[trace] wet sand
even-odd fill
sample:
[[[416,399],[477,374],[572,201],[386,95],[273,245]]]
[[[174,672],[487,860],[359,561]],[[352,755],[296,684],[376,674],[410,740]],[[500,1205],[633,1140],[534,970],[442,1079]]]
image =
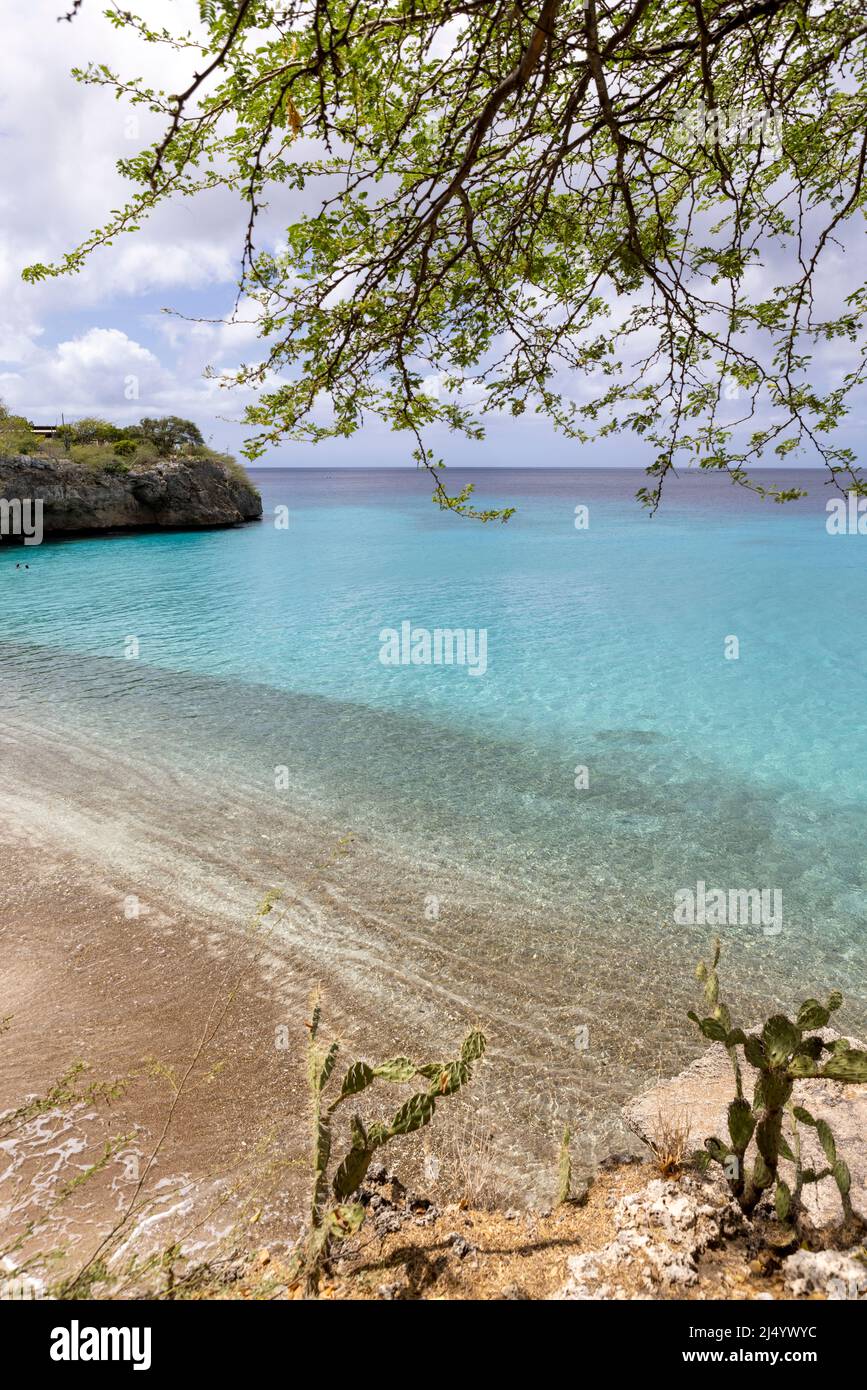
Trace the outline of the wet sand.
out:
[[[52,1277],[79,1269],[123,1216],[127,1218],[115,1247],[127,1240],[141,1253],[183,1238],[185,1249],[213,1255],[246,1238],[250,1216],[273,1238],[290,1238],[298,1226],[304,1175],[301,1133],[291,1117],[303,1113],[301,1018],[288,1018],[287,1049],[278,1052],[274,1045],[275,1022],[281,1017],[278,995],[261,977],[264,929],[231,939],[153,895],[138,919],[129,919],[126,886],[103,877],[45,840],[36,844],[4,819],[0,831],[3,869],[0,994],[9,1029],[0,1040],[0,1111],[14,1110],[34,1095],[43,1096],[79,1061],[89,1068],[74,1081],[83,1102],[65,1103],[14,1128],[0,1145],[0,1244],[4,1248],[34,1221],[37,1227],[24,1252],[66,1249],[68,1257],[52,1266]],[[60,1196],[89,1166],[100,1161],[106,1143],[112,1147],[110,1162],[58,1203]],[[127,1082],[117,1097],[86,1096],[89,1083]]]
[[[485,1085],[451,1103],[434,1128],[401,1153],[404,1174],[419,1174],[424,1153],[439,1150],[442,1190],[454,1190],[465,1167],[459,1136],[469,1117],[484,1129],[494,1190],[510,1201],[544,1200],[553,1177],[556,1139],[567,1119],[574,1124],[581,1061],[565,1018],[561,983],[539,951],[540,911],[530,903],[513,903],[521,939],[504,923],[496,883],[472,885],[472,922],[465,907],[468,890],[442,863],[409,866],[359,831],[284,812],[279,837],[262,809],[237,786],[227,799],[200,770],[150,756],[121,759],[117,747],[8,719],[4,729],[0,783],[1,1015],[13,1015],[0,1044],[0,1111],[45,1093],[73,1062],[86,1061],[92,1081],[134,1078],[120,1098],[70,1107],[29,1123],[2,1149],[5,1178],[0,1216],[4,1246],[32,1219],[42,1220],[63,1188],[98,1158],[104,1143],[133,1136],[51,1216],[49,1246],[71,1243],[67,1270],[86,1258],[133,1200],[132,1229],[146,1229],[148,1247],[188,1231],[186,1247],[213,1252],[237,1241],[289,1241],[300,1226],[306,1193],[307,1110],[303,1081],[308,995],[320,980],[325,989],[325,1028],[344,1039],[347,1057],[409,1054],[423,1060],[454,1054],[467,1027],[480,1020],[491,1038]],[[263,893],[278,886],[283,893],[274,910],[255,926]],[[607,1059],[589,1055],[603,1086]],[[423,889],[437,887],[437,916]],[[175,1104],[173,1086],[193,1064]],[[540,1045],[548,1056],[544,1076],[537,1067]],[[169,1115],[171,1124],[149,1167]],[[595,1143],[609,1147],[604,1126]]]

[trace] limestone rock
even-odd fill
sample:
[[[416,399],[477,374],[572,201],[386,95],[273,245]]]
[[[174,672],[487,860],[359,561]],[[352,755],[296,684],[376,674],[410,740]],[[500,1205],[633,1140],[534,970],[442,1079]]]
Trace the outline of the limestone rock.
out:
[[[720,1183],[687,1175],[678,1182],[657,1179],[618,1200],[614,1215],[617,1236],[599,1250],[573,1256],[567,1261],[569,1279],[553,1297],[558,1300],[653,1298],[666,1291],[674,1293],[698,1283],[698,1260],[709,1247],[749,1226]]]
[[[797,1250],[782,1263],[783,1275],[793,1294],[797,1297],[806,1297],[813,1293],[820,1293],[830,1300],[867,1299],[867,1265],[848,1254],[831,1250],[821,1251]]]
[[[129,472],[111,472],[64,459],[33,456],[0,459],[0,499],[41,501],[44,536],[146,527],[191,528],[232,525],[261,518],[263,504],[257,491],[239,469],[236,475],[221,458],[196,457],[168,460],[130,468]]]

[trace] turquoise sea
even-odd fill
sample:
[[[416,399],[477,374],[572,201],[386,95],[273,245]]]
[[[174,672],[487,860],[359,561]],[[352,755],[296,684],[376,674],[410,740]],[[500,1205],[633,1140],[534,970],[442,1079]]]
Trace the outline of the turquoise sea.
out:
[[[692,996],[691,970],[716,928],[675,921],[676,894],[695,887],[779,892],[783,920],[770,931],[749,920],[722,923],[727,978],[748,1007],[840,986],[850,999],[850,1027],[866,1018],[867,967],[867,536],[827,534],[823,474],[799,474],[811,495],[785,507],[762,502],[722,478],[688,474],[671,483],[653,519],[633,499],[643,477],[635,471],[530,469],[475,472],[478,502],[519,508],[508,525],[480,525],[434,508],[425,476],[406,470],[258,470],[266,519],[241,529],[74,540],[0,552],[0,688],[10,728],[51,727],[58,812],[89,805],[88,747],[103,820],[113,817],[107,749],[114,750],[116,814],[129,816],[140,795],[138,835],[189,837],[201,859],[208,836],[221,837],[221,872],[237,847],[238,871],[252,885],[250,839],[267,841],[267,887],[291,860],[291,832],[301,820],[357,838],[365,853],[341,879],[341,902],[365,902],[356,970],[360,982],[395,978],[391,998],[405,1008],[499,1015],[502,1051],[559,1045],[558,1075],[576,1067],[576,1031],[589,1024],[588,1089],[600,1105],[695,1046],[681,1012]],[[383,665],[381,632],[411,628],[485,630],[487,669],[474,677],[466,665]],[[320,960],[326,973],[338,952],[323,928]],[[150,766],[150,813],[134,769]],[[305,942],[315,965],[317,927],[311,918]],[[576,528],[576,506],[589,508],[587,529]],[[64,738],[77,753],[64,768]],[[352,952],[351,925],[340,949]]]

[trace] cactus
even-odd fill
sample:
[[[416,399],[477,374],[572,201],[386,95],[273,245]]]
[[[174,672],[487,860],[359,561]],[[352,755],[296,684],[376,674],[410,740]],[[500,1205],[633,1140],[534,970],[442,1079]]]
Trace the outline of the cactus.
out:
[[[358,1231],[365,1217],[365,1207],[353,1199],[365,1178],[376,1151],[395,1138],[416,1131],[431,1122],[439,1099],[454,1094],[470,1081],[474,1064],[480,1060],[486,1049],[485,1035],[476,1028],[467,1033],[457,1059],[420,1065],[401,1055],[374,1066],[358,1060],[346,1070],[335,1098],[329,1102],[326,1095],[339,1055],[339,1042],[333,1041],[324,1049],[318,1039],[322,1003],[317,990],[312,999],[308,1051],[308,1083],[311,1099],[312,1139],[312,1191],[308,1231],[295,1257],[293,1276],[302,1281],[309,1296],[318,1292],[319,1280],[336,1244]],[[334,1116],[344,1102],[361,1094],[377,1081],[396,1084],[412,1082],[417,1076],[426,1079],[428,1086],[412,1095],[398,1108],[389,1123],[374,1122],[366,1126],[358,1114],[353,1115],[350,1125],[350,1145],[339,1162],[332,1162]]]
[[[812,997],[802,1003],[794,1021],[781,1014],[767,1019],[759,1035],[746,1035],[742,1028],[733,1027],[729,1008],[720,1001],[717,969],[721,946],[716,939],[711,963],[700,963],[695,973],[702,983],[709,1014],[702,1019],[692,1010],[688,1015],[707,1039],[724,1044],[733,1065],[736,1094],[727,1111],[728,1142],[715,1136],[705,1139],[705,1149],[695,1156],[702,1168],[714,1161],[724,1168],[732,1192],[745,1214],[751,1214],[767,1190],[773,1188],[775,1210],[780,1221],[797,1225],[804,1185],[832,1176],[837,1184],[846,1221],[856,1219],[851,1206],[849,1169],[837,1155],[835,1141],[827,1122],[815,1119],[804,1107],[792,1104],[794,1080],[812,1077],[828,1078],[847,1083],[867,1081],[867,1052],[852,1049],[844,1038],[830,1044],[809,1030],[824,1028],[842,1002],[842,994],[834,990],[824,1005]],[[827,1162],[823,1169],[806,1168],[802,1165],[799,1123],[814,1128]],[[746,1063],[757,1072],[751,1101],[744,1095],[744,1071],[738,1049]],[[778,1176],[780,1157],[795,1164],[794,1190]],[[782,1130],[786,1114],[790,1119],[794,1149]],[[751,1165],[747,1160],[747,1152],[754,1141],[755,1156]]]

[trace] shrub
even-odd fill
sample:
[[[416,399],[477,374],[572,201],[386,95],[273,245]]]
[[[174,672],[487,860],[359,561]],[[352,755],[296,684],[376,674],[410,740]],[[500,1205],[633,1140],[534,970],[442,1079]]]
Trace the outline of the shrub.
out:
[[[358,1060],[346,1071],[336,1098],[328,1105],[323,1097],[336,1065],[340,1045],[335,1040],[324,1050],[317,1041],[321,1010],[318,992],[313,998],[308,1051],[308,1081],[311,1099],[313,1183],[308,1231],[296,1255],[293,1272],[296,1281],[303,1279],[308,1295],[317,1293],[322,1269],[326,1267],[335,1244],[358,1231],[365,1217],[365,1207],[351,1200],[363,1182],[375,1153],[395,1138],[415,1132],[432,1121],[438,1100],[458,1092],[471,1078],[473,1065],[483,1056],[487,1041],[479,1030],[471,1030],[465,1038],[458,1059],[420,1065],[401,1055],[374,1066]],[[366,1126],[356,1113],[350,1125],[351,1144],[338,1164],[332,1163],[332,1125],[337,1108],[378,1081],[406,1083],[418,1076],[423,1077],[429,1085],[406,1100],[387,1124],[376,1121]]]
[[[134,460],[136,464],[147,464],[159,461],[161,455],[153,443],[144,439],[135,442],[135,447]]]
[[[115,446],[95,444],[73,444],[69,451],[73,461],[95,470],[113,474],[125,474],[130,472],[130,463],[125,459],[116,457]]]
[[[71,445],[69,452],[73,461],[93,469],[102,469],[111,456],[102,446],[94,443],[77,443]]]
[[[850,1083],[867,1082],[867,1052],[852,1049],[844,1038],[828,1043],[811,1030],[824,1028],[842,1002],[842,995],[835,990],[824,1005],[812,997],[801,1004],[794,1021],[781,1014],[770,1017],[757,1035],[732,1026],[730,1011],[720,1000],[717,968],[721,946],[717,939],[711,964],[701,963],[696,970],[712,1013],[701,1020],[695,1012],[688,1013],[706,1038],[726,1046],[734,1070],[736,1094],[728,1109],[728,1141],[712,1136],[705,1140],[705,1152],[696,1155],[703,1167],[714,1161],[723,1167],[732,1192],[745,1214],[752,1214],[767,1189],[774,1188],[775,1209],[780,1220],[798,1223],[803,1186],[832,1176],[836,1182],[847,1221],[854,1218],[849,1192],[850,1176],[846,1163],[837,1155],[834,1138],[826,1121],[815,1119],[805,1108],[791,1104],[793,1088],[796,1079],[815,1077]],[[798,1122],[815,1128],[828,1165],[820,1170],[802,1167]],[[751,1102],[744,1094],[744,1072],[738,1049],[742,1051],[744,1062],[757,1073]],[[778,1175],[780,1157],[795,1165],[794,1191]],[[794,1151],[782,1129],[785,1112],[791,1117]],[[755,1158],[746,1160],[752,1143]]]
[[[165,417],[143,417],[138,427],[142,437],[150,441],[161,456],[165,457],[181,452],[186,452],[192,447],[204,445],[204,441],[200,431],[194,422],[174,416]]]
[[[40,445],[40,437],[33,433],[28,420],[24,417],[10,415],[4,408],[4,412],[0,417],[0,455],[26,455],[36,453]]]
[[[109,422],[97,417],[86,417],[63,428],[64,435],[68,437],[70,444],[77,444],[81,445],[105,443],[112,443],[122,438],[122,432],[120,428]]]

